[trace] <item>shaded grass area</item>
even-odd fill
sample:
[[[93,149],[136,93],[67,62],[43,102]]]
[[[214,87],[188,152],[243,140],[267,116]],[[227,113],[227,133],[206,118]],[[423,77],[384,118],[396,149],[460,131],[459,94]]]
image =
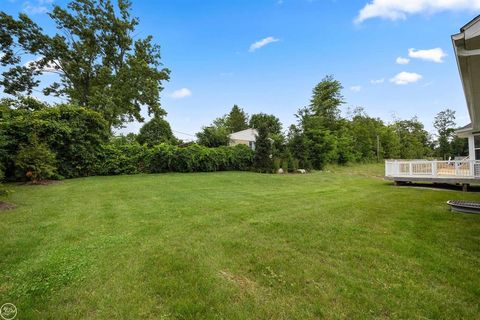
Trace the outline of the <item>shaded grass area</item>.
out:
[[[13,186],[8,201],[17,204],[17,208],[0,213],[0,303],[13,302],[19,310],[19,318],[58,319],[74,317],[78,319],[259,319],[382,318],[476,319],[480,313],[480,216],[450,213],[445,203],[449,199],[480,200],[480,194],[395,187],[381,179],[383,165],[363,165],[351,167],[331,167],[328,171],[302,175],[266,175],[243,172],[143,175],[75,179],[48,186]]]

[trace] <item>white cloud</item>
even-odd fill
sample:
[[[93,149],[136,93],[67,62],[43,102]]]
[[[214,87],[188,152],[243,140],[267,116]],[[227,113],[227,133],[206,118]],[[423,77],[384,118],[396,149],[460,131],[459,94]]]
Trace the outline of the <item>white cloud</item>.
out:
[[[360,92],[362,88],[360,85],[354,85],[356,86],[351,86],[350,89],[351,91],[356,92]]]
[[[405,72],[401,72],[392,78],[391,77],[390,81],[398,85],[405,85],[407,84],[416,82],[422,79],[422,75],[415,73]]]
[[[180,88],[182,89],[175,90],[170,96],[175,99],[179,99],[187,97],[192,95],[192,93],[189,89],[185,88]]]
[[[411,47],[408,51],[409,53],[409,57],[414,58],[422,59],[423,60],[430,61],[438,63],[444,63],[443,58],[447,56],[447,55],[441,48],[437,48],[425,50],[416,50],[412,48]]]
[[[279,39],[269,36],[250,45],[249,51],[252,52],[270,43],[278,42],[279,40]]]
[[[370,83],[376,85],[384,83],[385,79],[383,77],[382,79],[378,79],[370,80]]]
[[[375,18],[380,18],[393,20],[406,19],[408,15],[423,13],[433,13],[445,11],[460,11],[464,10],[475,11],[480,10],[480,0],[372,0],[361,9],[354,21],[356,23],[360,23],[368,19]]]
[[[410,59],[402,57],[397,57],[396,62],[398,64],[405,65],[409,63],[410,61]]]

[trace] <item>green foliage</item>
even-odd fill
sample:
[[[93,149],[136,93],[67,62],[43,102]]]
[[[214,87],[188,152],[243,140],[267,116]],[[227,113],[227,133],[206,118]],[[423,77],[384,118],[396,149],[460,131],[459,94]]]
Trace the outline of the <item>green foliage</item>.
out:
[[[42,180],[52,177],[55,173],[56,169],[55,164],[55,154],[43,143],[39,143],[37,137],[33,136],[29,144],[20,146],[18,153],[15,158],[15,167],[20,176],[24,178],[26,177],[34,183],[36,183]]]
[[[335,135],[328,130],[321,128],[309,127],[305,134],[306,138],[306,144],[308,155],[309,161],[311,164],[313,169],[322,170],[327,163],[331,162],[335,159],[336,155],[336,145],[337,141]]]
[[[147,166],[147,160],[149,155],[149,151],[146,145],[141,145],[135,141],[129,141],[123,137],[113,137],[111,142],[102,146],[102,151],[99,156],[95,173],[101,175],[138,174],[136,173],[146,172]]]
[[[209,172],[229,170],[248,170],[251,168],[253,159],[253,151],[246,146],[242,145],[231,147],[227,147],[209,148],[194,144],[187,147],[182,147],[166,144],[159,144],[150,149],[145,145],[141,145],[136,142],[129,143],[122,139],[115,138],[110,143],[103,146],[103,152],[99,162],[97,174],[109,175],[147,173],[182,172]]]
[[[298,164],[296,169],[302,168],[305,169],[311,169],[311,164],[308,155],[307,144],[307,140],[305,134],[298,128],[294,125],[291,125],[289,129],[287,140],[288,140],[287,145],[287,149],[294,159],[298,160]]]
[[[460,138],[456,136],[454,136],[451,142],[451,151],[453,156],[468,156],[469,154],[468,139],[462,138]]]
[[[203,127],[201,132],[196,133],[197,139],[197,143],[203,146],[210,147],[216,147],[225,146],[229,143],[228,133],[227,129],[223,126],[217,126],[213,125],[215,126]]]
[[[38,139],[39,143],[44,143],[56,156],[58,167],[58,174],[67,178],[92,175],[95,171],[97,157],[100,153],[102,144],[106,142],[110,134],[107,122],[95,111],[70,105],[58,105],[50,107],[32,108],[25,106],[17,109],[18,104],[13,104],[8,101],[1,101],[0,106],[2,111],[1,118],[0,134],[4,137],[5,144],[2,148],[5,152],[1,160],[5,167],[7,176],[14,176],[14,155],[18,153],[18,149],[20,145],[29,143],[30,136],[33,132]]]
[[[432,151],[430,139],[428,132],[424,128],[423,124],[415,117],[409,120],[398,120],[393,124],[393,128],[398,136],[400,144],[400,157],[403,159],[420,159],[432,155]]]
[[[337,122],[340,116],[340,112],[339,108],[344,102],[344,98],[341,92],[343,87],[339,81],[334,79],[332,75],[327,75],[321,82],[317,84],[313,90],[312,97],[310,101],[310,105],[308,109],[308,113],[317,116],[321,123],[321,125],[330,130],[335,130]]]
[[[137,136],[137,141],[141,144],[145,144],[150,147],[158,144],[165,143],[176,144],[177,140],[173,134],[170,125],[166,120],[159,117],[153,117],[150,121],[143,125],[139,132]]]
[[[126,120],[143,120],[140,111],[142,105],[147,106],[148,112],[157,116],[165,115],[165,111],[160,107],[159,96],[162,89],[162,81],[169,80],[169,70],[162,68],[159,45],[153,43],[151,35],[144,38],[133,37],[137,32],[138,18],[131,18],[131,3],[127,1],[119,1],[117,7],[111,1],[97,0],[72,0],[65,8],[55,5],[49,16],[55,25],[58,33],[51,35],[45,32],[23,12],[17,20],[3,12],[0,13],[0,50],[5,53],[1,58],[2,65],[10,67],[2,73],[3,78],[0,83],[6,93],[16,95],[30,92],[41,83],[37,77],[46,72],[56,73],[61,81],[54,82],[44,89],[44,94],[67,97],[71,103],[97,111],[104,117],[110,126],[121,126]],[[41,57],[28,65],[23,64],[22,54]]]
[[[274,158],[273,161],[273,167],[274,173],[277,173],[278,171],[282,166],[282,159],[278,158]]]
[[[258,130],[258,134],[255,145],[254,166],[255,170],[259,172],[272,172],[273,167],[272,156],[272,142],[269,138],[267,128],[263,125],[256,129]]]
[[[346,164],[350,162],[369,162],[387,158],[421,158],[432,155],[432,143],[429,135],[417,118],[413,118],[409,120],[398,120],[391,125],[386,125],[381,119],[369,117],[362,108],[357,108],[353,111],[351,119],[345,119],[340,116],[340,105],[344,103],[341,84],[331,76],[326,76],[314,89],[310,105],[299,110],[297,114],[298,126],[292,126],[289,131],[287,146],[293,157],[299,161],[300,167],[307,168],[322,169],[328,163]]]
[[[276,116],[263,113],[259,113],[257,114],[253,114],[250,118],[249,123],[249,127],[252,128],[258,128],[262,126],[265,126],[269,135],[281,135],[282,129],[282,125],[280,121]]]
[[[228,129],[229,133],[236,132],[243,130],[248,128],[248,116],[244,111],[244,110],[240,108],[236,105],[234,105],[231,110],[229,114],[227,116],[225,122],[226,128]]]
[[[454,138],[454,133],[456,125],[455,120],[455,111],[449,109],[445,109],[437,114],[434,120],[434,127],[437,131],[437,144],[435,152],[436,156],[443,159],[447,159],[456,155],[461,155],[459,154],[455,154],[454,152],[452,143]]]

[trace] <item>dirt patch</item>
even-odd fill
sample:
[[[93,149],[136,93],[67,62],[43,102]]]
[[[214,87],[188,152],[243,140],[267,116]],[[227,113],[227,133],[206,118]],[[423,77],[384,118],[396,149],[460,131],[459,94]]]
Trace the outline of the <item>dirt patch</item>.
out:
[[[0,202],[0,211],[2,211],[16,208],[16,205],[1,201]]]
[[[236,275],[233,274],[227,271],[220,270],[222,271],[219,272],[219,276],[224,279],[235,284],[240,288],[242,292],[252,293],[256,288],[257,284],[253,281],[244,276]]]

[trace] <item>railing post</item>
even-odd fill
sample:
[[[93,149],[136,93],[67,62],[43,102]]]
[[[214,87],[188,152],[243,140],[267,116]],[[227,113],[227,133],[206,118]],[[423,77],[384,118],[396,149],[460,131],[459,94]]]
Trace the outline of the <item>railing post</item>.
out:
[[[459,176],[459,172],[458,168],[459,169],[458,165],[458,161],[454,161],[455,171],[455,176]]]
[[[410,161],[409,166],[409,175],[412,176],[413,174],[412,168],[412,164]]]
[[[432,161],[431,163],[432,169],[432,176],[435,177],[437,176],[437,163],[436,161]]]

